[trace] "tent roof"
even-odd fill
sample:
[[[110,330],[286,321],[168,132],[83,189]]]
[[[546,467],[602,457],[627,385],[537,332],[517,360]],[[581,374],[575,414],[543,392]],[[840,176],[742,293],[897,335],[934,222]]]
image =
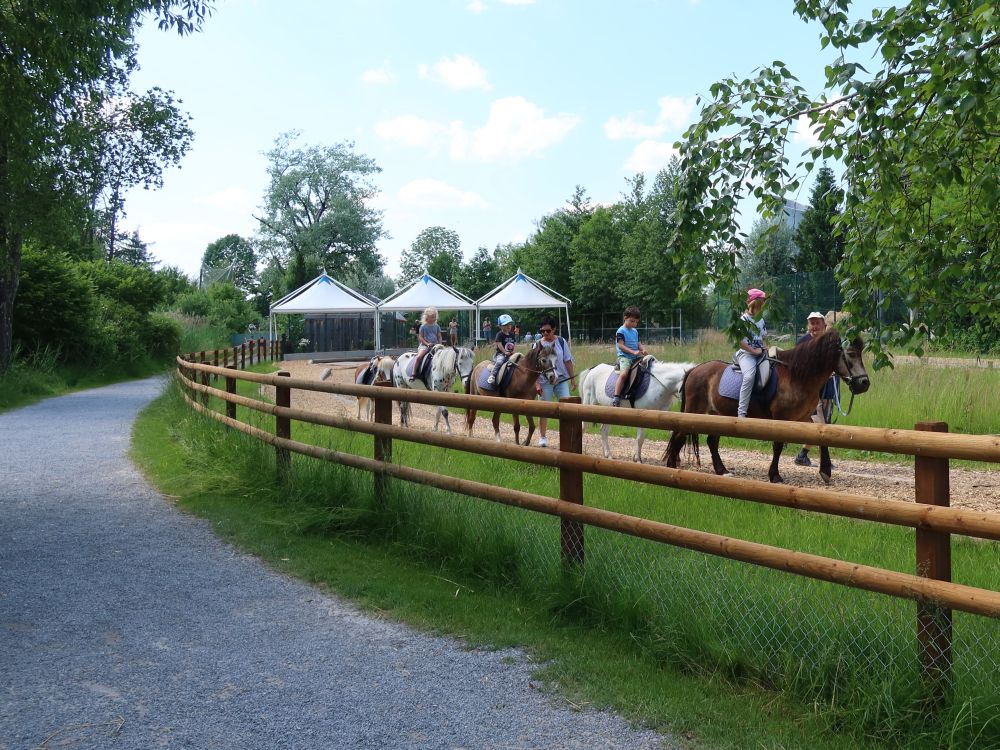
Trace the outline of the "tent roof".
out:
[[[475,308],[475,303],[464,295],[436,279],[425,272],[422,276],[388,297],[378,306],[381,311],[405,311],[422,310],[429,306],[433,306],[441,310],[471,310]]]
[[[569,300],[553,290],[532,279],[518,269],[517,273],[494,290],[478,300],[478,306],[482,309],[514,309],[563,307],[568,308]]]
[[[291,314],[345,312],[375,312],[376,305],[357,292],[324,273],[271,305],[270,313]]]

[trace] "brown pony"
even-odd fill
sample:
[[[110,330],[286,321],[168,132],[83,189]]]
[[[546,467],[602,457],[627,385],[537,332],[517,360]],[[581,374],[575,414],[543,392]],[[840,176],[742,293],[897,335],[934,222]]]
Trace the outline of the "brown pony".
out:
[[[863,340],[857,336],[845,350],[838,332],[830,328],[824,334],[777,354],[777,362],[772,363],[778,377],[777,390],[771,403],[765,407],[752,398],[747,416],[753,418],[808,422],[816,407],[823,383],[835,372],[845,381],[853,394],[860,394],[868,390],[870,383],[862,358]],[[682,386],[681,412],[737,417],[738,400],[719,395],[718,386],[723,372],[730,364],[712,360],[697,366],[689,371]],[[668,467],[677,468],[679,452],[689,434],[676,430],[672,435],[664,457]],[[729,474],[719,455],[719,435],[709,435],[707,439],[716,475]],[[775,484],[783,481],[778,471],[778,463],[784,444],[775,441],[768,477]],[[828,446],[821,446],[820,475],[826,483],[830,481],[831,469]]]
[[[515,364],[505,396],[511,398],[534,400],[536,396],[536,383],[540,375],[546,377],[554,385],[558,378],[556,370],[556,355],[553,347],[537,341],[529,351]],[[495,396],[501,395],[497,390],[479,386],[479,381],[484,369],[493,367],[492,358],[477,364],[466,384],[466,393],[472,395]],[[476,409],[468,409],[467,414],[467,422],[468,432],[471,437],[477,413]],[[500,412],[494,412],[492,420],[496,441],[500,443]],[[524,445],[528,445],[535,430],[534,418],[527,416],[528,432]],[[519,415],[513,414],[515,442],[519,443],[520,421]]]

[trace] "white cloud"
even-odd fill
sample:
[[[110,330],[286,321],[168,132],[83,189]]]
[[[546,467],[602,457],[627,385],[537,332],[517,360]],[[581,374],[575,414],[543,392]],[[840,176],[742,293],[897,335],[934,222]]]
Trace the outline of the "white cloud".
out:
[[[399,142],[411,146],[435,149],[447,145],[451,158],[460,161],[496,162],[504,159],[517,160],[531,156],[560,141],[580,122],[580,118],[574,114],[562,113],[547,117],[543,109],[521,97],[510,97],[496,100],[491,106],[487,121],[482,127],[471,129],[461,121],[453,121],[447,124],[407,114],[375,125],[376,134],[385,140]]]
[[[361,76],[361,81],[368,85],[389,85],[395,81],[395,77],[392,71],[389,61],[385,60],[380,67],[369,69],[363,72]]]
[[[612,117],[604,125],[605,134],[610,140],[633,139],[651,139],[659,137],[669,132],[682,130],[690,120],[695,107],[695,97],[683,98],[668,96],[659,99],[659,111],[656,121],[652,124],[643,124],[634,114],[624,118]]]
[[[521,97],[509,97],[495,101],[491,107],[489,117],[484,126],[471,132],[466,131],[461,123],[452,123],[452,158],[491,162],[503,159],[518,159],[533,155],[563,139],[581,120],[576,115],[564,113],[546,118],[543,109]]]
[[[384,140],[399,142],[410,146],[427,147],[434,146],[447,129],[439,123],[412,115],[403,115],[390,120],[376,123],[375,130],[376,134]]]
[[[251,210],[254,206],[255,200],[248,190],[240,186],[232,186],[210,194],[202,196],[196,199],[198,203],[219,209],[240,209]]]
[[[418,65],[418,73],[421,78],[440,82],[455,90],[474,89],[489,90],[491,87],[487,79],[486,71],[475,60],[459,54],[452,58],[443,58],[430,66],[424,64]]]
[[[412,181],[399,189],[397,196],[402,203],[416,207],[431,208],[445,208],[450,207],[471,208],[484,208],[489,204],[476,192],[462,190],[439,180],[427,178]]]
[[[814,125],[811,123],[808,115],[802,114],[797,118],[795,131],[792,136],[792,142],[798,144],[802,144],[810,148],[819,145],[818,133],[821,128],[821,125]]]
[[[677,155],[677,150],[669,143],[660,142],[653,140],[645,140],[635,147],[624,166],[626,170],[636,172],[647,172],[656,171],[666,166],[672,157]]]
[[[488,6],[481,0],[472,0],[466,7],[467,10],[476,14],[479,14],[487,10]]]

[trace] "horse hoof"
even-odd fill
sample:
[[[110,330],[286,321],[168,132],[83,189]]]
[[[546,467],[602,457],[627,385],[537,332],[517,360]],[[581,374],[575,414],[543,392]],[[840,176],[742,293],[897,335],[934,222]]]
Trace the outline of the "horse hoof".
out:
[[[728,477],[732,477],[735,475],[731,472],[727,471],[721,474],[721,476]]]
[[[784,479],[780,476],[776,475],[775,477],[771,478],[770,477],[770,482],[774,484],[784,484]]]
[[[831,474],[825,473],[824,474],[821,470],[820,475],[821,478],[825,484],[830,484],[831,480]]]

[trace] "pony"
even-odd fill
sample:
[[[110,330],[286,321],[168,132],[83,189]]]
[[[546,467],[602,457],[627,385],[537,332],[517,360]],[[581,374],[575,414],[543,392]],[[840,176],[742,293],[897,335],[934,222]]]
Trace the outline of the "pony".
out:
[[[635,399],[634,407],[638,409],[668,410],[680,392],[680,388],[686,373],[693,367],[695,363],[671,363],[652,360],[649,367],[650,380],[648,388],[640,398]],[[583,404],[612,406],[612,399],[607,394],[605,384],[615,369],[613,365],[599,364],[579,374],[579,391]],[[637,441],[634,456],[636,462],[642,463],[641,453],[645,437],[645,428],[639,427],[637,431]],[[609,458],[611,454],[608,440],[609,424],[601,424],[601,432],[604,458]]]
[[[540,341],[533,344],[528,353],[513,361],[505,393],[501,394],[497,385],[491,386],[485,384],[494,363],[492,359],[487,359],[476,366],[466,385],[466,393],[472,395],[495,396],[531,400],[536,397],[536,383],[540,375],[545,377],[553,386],[558,379],[556,369],[557,359],[554,347]],[[466,415],[468,433],[471,437],[478,410],[469,408]],[[495,411],[492,418],[496,441],[500,443],[500,412]],[[534,417],[527,416],[528,432],[524,445],[529,445],[535,429]],[[520,416],[514,413],[513,420],[515,443],[519,443],[520,423]]]
[[[767,406],[752,398],[747,416],[754,418],[809,422],[823,384],[834,371],[846,382],[852,394],[857,395],[868,391],[870,382],[862,360],[864,341],[858,335],[847,347],[837,331],[831,328],[821,335],[790,349],[779,352],[772,366],[778,384],[773,398]],[[681,412],[736,417],[739,400],[719,395],[719,381],[730,362],[710,361],[699,365],[688,371],[682,384]],[[679,428],[673,432],[664,456],[668,468],[677,468],[679,452],[689,434]],[[711,451],[714,471],[719,475],[729,475],[718,451],[720,436],[708,435],[707,442]],[[784,482],[777,469],[784,443],[773,442],[773,455],[767,478],[773,483]],[[829,484],[832,472],[828,447],[821,446],[820,477]],[[698,435],[691,435],[693,442]]]
[[[464,377],[459,365],[471,371],[471,363],[474,355],[467,347],[457,348],[437,343],[426,356],[432,357],[430,374],[431,378],[430,390],[438,392],[447,392],[453,389],[456,376]],[[405,389],[428,390],[423,380],[418,377],[410,379],[407,373],[408,364],[416,357],[416,351],[403,353],[395,362],[392,371],[392,381],[395,387]],[[448,409],[438,405],[432,430],[437,431],[443,416],[447,433],[451,434]],[[399,402],[401,425],[409,426],[410,416],[410,404],[404,400]]]
[[[360,363],[355,369],[353,383],[358,384],[369,384],[374,385],[391,382],[394,358],[386,356],[377,356],[366,362]],[[374,402],[367,397],[358,396],[358,419],[361,419],[361,413],[364,408],[366,415],[366,420],[371,421],[374,415]],[[327,380],[332,374],[333,368],[328,367],[323,370],[320,376],[321,381]],[[370,369],[374,369],[373,377],[366,378],[367,383],[362,382],[362,376]]]

